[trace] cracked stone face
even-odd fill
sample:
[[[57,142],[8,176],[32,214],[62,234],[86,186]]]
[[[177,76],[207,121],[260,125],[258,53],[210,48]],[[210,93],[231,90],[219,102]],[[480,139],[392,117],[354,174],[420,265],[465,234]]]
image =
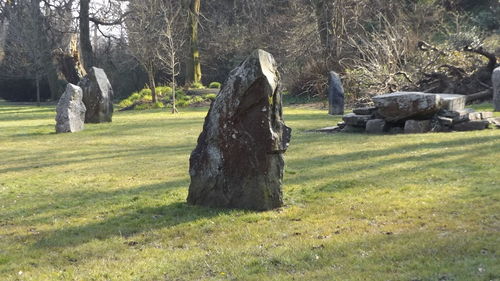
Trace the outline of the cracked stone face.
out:
[[[197,146],[190,156],[190,169],[191,183],[189,188],[188,203],[202,206],[262,210],[268,210],[282,206],[282,185],[284,165],[283,155],[289,144],[292,130],[286,126],[282,117],[282,98],[279,90],[280,78],[276,64],[271,54],[261,50],[256,50],[249,57],[230,73],[215,101],[212,104],[204,123],[203,131],[199,137]]]
[[[87,107],[87,111],[85,117],[85,123],[98,123],[111,122],[113,113],[113,92],[112,87],[103,69],[92,67],[88,74],[80,81],[79,85],[83,91],[83,101]]]

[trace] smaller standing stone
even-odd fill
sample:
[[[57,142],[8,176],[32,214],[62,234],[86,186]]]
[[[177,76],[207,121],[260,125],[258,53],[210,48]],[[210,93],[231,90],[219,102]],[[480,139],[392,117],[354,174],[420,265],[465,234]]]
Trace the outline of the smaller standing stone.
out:
[[[492,75],[493,95],[494,111],[500,111],[500,67],[498,67],[493,71]]]
[[[387,124],[385,120],[381,119],[371,119],[373,120],[369,120],[366,124],[366,132],[370,134],[382,134],[386,130]]]
[[[329,102],[329,115],[344,115],[344,91],[341,80],[338,74],[334,71],[330,71],[328,75],[328,79],[329,83],[327,91]]]
[[[407,120],[405,124],[404,131],[405,134],[410,134],[425,133],[430,131],[431,129],[431,120]]]
[[[83,95],[81,88],[75,85],[69,83],[66,88],[58,103],[56,110],[57,113],[56,118],[56,132],[61,133],[76,132],[84,130],[84,124],[86,108],[82,100]]]

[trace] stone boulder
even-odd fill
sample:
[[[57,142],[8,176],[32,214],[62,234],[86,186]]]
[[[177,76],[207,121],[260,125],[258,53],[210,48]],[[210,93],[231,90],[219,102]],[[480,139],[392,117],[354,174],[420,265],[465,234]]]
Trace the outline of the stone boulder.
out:
[[[279,90],[280,78],[275,61],[271,54],[261,50],[256,50],[242,63],[230,73],[215,101],[211,105],[196,147],[190,157],[190,173],[191,181],[187,200],[189,204],[216,207],[258,210],[268,210],[282,206],[282,184],[284,165],[283,153],[287,150],[291,136],[291,129],[286,126],[282,117],[282,98]]]
[[[489,127],[490,122],[486,120],[476,120],[474,121],[469,121],[460,123],[453,125],[453,130],[458,131],[468,131],[483,130]]]
[[[370,115],[359,115],[352,113],[350,113],[343,116],[343,120],[345,123],[347,125],[359,127],[365,127],[367,122],[373,117]]]
[[[56,126],[55,128],[57,133],[65,133],[72,132],[70,133],[81,131],[84,129],[84,124],[86,108],[82,100],[83,95],[81,88],[75,85],[68,83],[65,91],[59,100],[56,110],[57,113],[56,118]]]
[[[442,105],[442,100],[440,96],[435,94],[430,94],[418,92],[396,92],[396,93],[381,95],[373,97],[373,101],[378,109],[378,113],[387,121],[392,122],[411,119],[429,119],[441,109]]]
[[[431,120],[407,120],[405,123],[404,129],[404,133],[407,134],[412,134],[425,133],[430,131],[431,129]]]
[[[366,132],[370,134],[382,134],[387,128],[387,124],[385,120],[381,119],[371,119],[373,120],[369,120],[366,124]]]
[[[328,75],[328,83],[327,94],[329,102],[329,115],[344,115],[344,91],[341,80],[338,74],[334,71],[330,71]]]
[[[113,113],[113,91],[106,74],[103,69],[92,67],[88,74],[82,79],[78,85],[83,89],[83,101],[87,109],[85,117],[85,123],[98,123],[111,122]]]
[[[500,67],[496,67],[498,68],[495,68],[492,74],[493,96],[494,110],[495,111],[500,111]]]

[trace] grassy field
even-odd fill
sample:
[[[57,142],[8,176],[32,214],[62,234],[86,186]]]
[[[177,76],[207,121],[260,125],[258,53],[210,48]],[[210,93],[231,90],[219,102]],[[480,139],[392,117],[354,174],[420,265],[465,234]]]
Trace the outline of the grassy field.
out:
[[[260,213],[234,210],[217,210],[185,205],[189,183],[188,160],[200,132],[207,108],[185,109],[175,117],[164,110],[116,113],[112,124],[87,125],[84,132],[54,135],[54,107],[13,106],[3,102],[0,106],[0,280],[409,280],[500,280],[500,129],[475,132],[407,135],[319,134],[304,131],[334,124],[339,120],[320,110],[301,107],[286,107],[285,114],[286,123],[294,129],[292,143],[286,155],[287,164],[284,189],[286,206],[278,210]],[[491,104],[478,106],[491,111]]]

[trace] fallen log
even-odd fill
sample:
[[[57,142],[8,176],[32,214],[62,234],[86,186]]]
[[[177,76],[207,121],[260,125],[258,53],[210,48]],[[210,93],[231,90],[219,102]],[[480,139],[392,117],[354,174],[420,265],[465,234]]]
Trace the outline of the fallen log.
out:
[[[466,102],[469,103],[470,103],[481,100],[485,100],[493,97],[493,93],[491,89],[486,89],[488,90],[485,90],[472,94],[466,96]]]

